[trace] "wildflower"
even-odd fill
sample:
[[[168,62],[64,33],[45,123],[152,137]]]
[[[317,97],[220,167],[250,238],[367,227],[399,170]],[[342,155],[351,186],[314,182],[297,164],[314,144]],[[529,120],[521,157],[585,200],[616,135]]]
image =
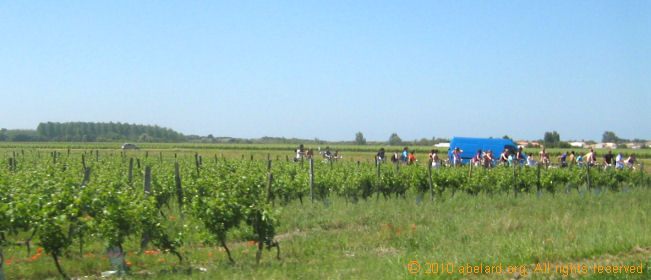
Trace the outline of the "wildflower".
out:
[[[128,265],[131,265],[132,263],[128,261],[126,261],[127,266]]]
[[[255,244],[255,241],[250,241],[250,244]]]
[[[213,253],[211,252],[210,251],[208,255],[211,257],[213,256]]]
[[[416,229],[416,225],[412,225],[412,229]]]
[[[390,229],[391,229],[391,224],[389,224],[391,223],[387,224],[387,228]]]
[[[551,238],[547,238],[546,241],[547,242],[552,242],[552,239]]]
[[[166,260],[164,258],[160,258],[156,261],[159,262],[163,262]]]
[[[126,253],[130,256],[134,254],[131,252]]]
[[[4,263],[6,263],[6,265],[10,265],[12,262],[12,260],[8,260]]]
[[[398,233],[402,232],[401,231],[399,228],[395,231]]]
[[[173,216],[169,216],[170,221],[171,220],[174,220],[176,218]]]
[[[42,252],[43,249],[42,248],[38,248],[37,251],[37,252],[41,253],[39,252]]]
[[[106,260],[106,257],[101,257],[101,260],[104,261]]]

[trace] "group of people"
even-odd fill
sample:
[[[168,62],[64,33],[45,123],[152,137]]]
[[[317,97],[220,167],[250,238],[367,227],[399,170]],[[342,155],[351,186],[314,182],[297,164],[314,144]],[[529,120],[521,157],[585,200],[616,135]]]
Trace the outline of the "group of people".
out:
[[[328,146],[322,151],[320,145],[318,148],[318,154],[322,155],[324,159],[324,161],[331,161],[342,158],[344,157],[340,154],[338,150],[336,150],[332,153],[329,146]],[[303,144],[300,144],[296,151],[296,156],[294,159],[295,162],[297,162],[304,158],[311,158],[315,155],[314,154],[312,147],[306,150]]]
[[[478,150],[475,155],[471,160],[471,164],[488,168],[494,167],[495,163],[507,166],[519,165],[534,166],[540,164],[547,166],[552,165],[549,153],[543,148],[538,154],[538,159],[534,158],[533,153],[525,154],[520,146],[516,152],[505,148],[496,161],[492,150]],[[560,167],[567,167],[572,165],[583,166],[593,166],[602,165],[606,168],[614,167],[619,169],[630,168],[635,170],[636,157],[633,152],[626,160],[620,151],[616,157],[610,150],[603,156],[603,162],[597,161],[597,153],[592,149],[587,153],[578,153],[567,151],[557,157]],[[408,147],[404,147],[403,151],[396,150],[390,158],[391,162],[397,164],[411,165],[417,162],[413,150],[409,151]],[[318,154],[322,155],[325,162],[343,158],[337,149],[332,153],[329,146],[322,151],[318,146]],[[302,144],[296,149],[296,156],[293,161],[298,161],[304,158],[312,158],[314,154],[312,148],[306,150]],[[462,165],[461,153],[464,151],[457,147],[451,152],[452,156],[447,162],[450,166],[458,166]],[[437,148],[429,151],[429,159],[435,169],[437,169],[443,164],[443,160],[439,157]],[[382,162],[386,161],[386,152],[384,148],[380,148],[375,157],[376,162]]]
[[[394,154],[391,156],[390,161],[397,164],[398,163],[408,165],[414,164],[417,160],[414,155],[414,151],[409,151],[408,147],[404,147],[402,152],[395,150]],[[375,156],[376,162],[386,162],[386,153],[384,148],[381,148]]]
[[[481,149],[478,150],[470,161],[475,166],[482,166],[486,168],[494,167],[496,161],[498,164],[510,166],[517,164],[524,165],[525,163],[532,164],[532,160],[531,153],[529,157],[526,157],[521,148],[520,148],[514,153],[508,149],[504,149],[497,160],[496,160],[494,155],[492,150],[486,150],[482,151]],[[452,165],[457,166],[461,165],[461,159],[460,155],[463,151],[456,147],[452,152],[452,159],[450,159]]]
[[[574,151],[569,152],[567,151],[558,157],[560,165],[564,167],[569,165],[573,165],[584,166],[584,165],[591,166],[603,165],[605,168],[609,168],[614,167],[619,169],[628,168],[635,170],[636,157],[633,152],[626,160],[620,151],[616,157],[610,149],[603,157],[602,163],[598,161],[596,152],[592,149],[587,153],[580,153],[577,157]]]
[[[597,158],[597,153],[591,148],[588,153],[579,153],[578,155],[573,151],[566,151],[557,157],[560,167],[566,167],[574,165],[581,166],[595,166],[602,165],[606,168],[614,167],[620,169],[627,167],[635,170],[635,166],[636,160],[634,152],[625,160],[621,152],[615,157],[610,149],[603,157],[603,161],[599,162]],[[523,156],[522,148],[520,147],[514,156],[506,149],[500,156],[499,162],[509,166],[514,164],[514,162],[521,165],[534,166],[540,163],[545,166],[548,166],[552,164],[549,154],[543,146],[542,150],[539,152],[537,162],[532,153],[529,153],[525,159]]]
[[[628,168],[635,170],[636,157],[633,152],[625,161],[621,152],[616,156],[609,150],[603,157],[603,161],[599,162],[595,151],[591,148],[588,153],[579,153],[578,155],[573,151],[567,151],[557,157],[560,167],[567,167],[571,165],[584,166],[593,166],[602,165],[606,168],[614,167],[619,169]],[[552,165],[549,153],[543,148],[538,155],[538,160],[535,159],[533,153],[524,154],[521,147],[514,153],[507,149],[502,152],[497,162],[503,165],[512,166],[515,164],[533,166],[540,164],[547,166]],[[493,163],[493,154],[491,150],[485,151],[478,150],[471,161],[476,166],[492,167]],[[459,155],[462,151],[457,148],[452,152],[453,157],[452,164],[456,166],[461,163]]]
[[[390,161],[395,164],[411,165],[419,161],[415,157],[413,150],[409,151],[408,147],[404,147],[402,152],[395,150],[393,154],[390,158]],[[438,155],[438,150],[432,148],[428,156],[434,167],[437,168],[441,165],[441,161]],[[384,148],[380,148],[378,152],[375,157],[376,162],[384,162],[386,159],[386,152]]]

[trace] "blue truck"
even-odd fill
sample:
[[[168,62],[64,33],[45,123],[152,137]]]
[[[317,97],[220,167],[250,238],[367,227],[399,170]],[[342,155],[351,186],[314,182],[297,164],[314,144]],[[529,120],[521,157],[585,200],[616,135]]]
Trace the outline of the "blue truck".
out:
[[[478,150],[485,151],[492,150],[494,163],[496,163],[504,149],[508,149],[513,154],[515,154],[517,150],[517,145],[512,140],[508,139],[477,138],[461,137],[453,137],[450,142],[450,147],[448,151],[448,157],[452,160],[452,151],[457,147],[462,150],[461,154],[462,163],[466,164],[474,157]]]

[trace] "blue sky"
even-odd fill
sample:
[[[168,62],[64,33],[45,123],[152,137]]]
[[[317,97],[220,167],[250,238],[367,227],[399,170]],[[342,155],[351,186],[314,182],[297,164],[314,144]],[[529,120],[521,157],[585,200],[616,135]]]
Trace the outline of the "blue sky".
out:
[[[0,99],[4,106],[0,113],[0,128],[35,128],[41,121],[107,121],[162,125],[187,134],[244,137],[277,136],[351,141],[359,130],[370,140],[387,140],[393,131],[406,140],[436,137],[468,136],[481,137],[508,135],[517,139],[540,139],[546,131],[558,131],[562,139],[600,139],[604,131],[613,131],[622,138],[651,138],[651,1],[227,1],[11,1],[0,3]]]

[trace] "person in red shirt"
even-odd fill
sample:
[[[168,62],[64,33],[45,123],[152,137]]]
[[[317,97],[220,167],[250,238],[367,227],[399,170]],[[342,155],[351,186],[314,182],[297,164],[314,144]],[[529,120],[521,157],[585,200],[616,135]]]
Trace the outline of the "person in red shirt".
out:
[[[411,151],[408,157],[408,164],[410,164],[410,165],[414,163],[416,160],[414,154],[414,153],[415,152]]]

